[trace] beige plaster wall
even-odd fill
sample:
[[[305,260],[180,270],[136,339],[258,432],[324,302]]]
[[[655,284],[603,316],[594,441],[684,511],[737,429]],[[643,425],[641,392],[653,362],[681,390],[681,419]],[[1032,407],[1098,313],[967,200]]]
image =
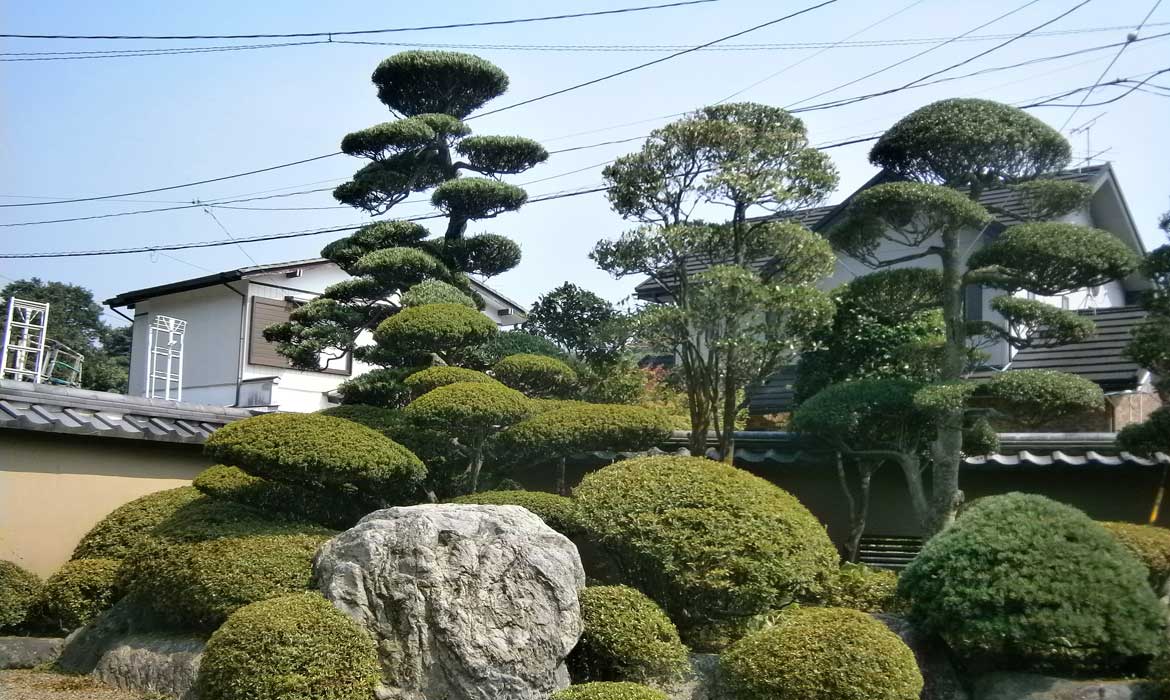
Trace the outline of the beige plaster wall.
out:
[[[7,430],[0,430],[0,559],[13,561],[41,576],[48,576],[69,558],[77,542],[97,522],[118,506],[148,493],[189,484],[192,478],[207,465],[199,445],[179,445],[109,437],[91,437]]]

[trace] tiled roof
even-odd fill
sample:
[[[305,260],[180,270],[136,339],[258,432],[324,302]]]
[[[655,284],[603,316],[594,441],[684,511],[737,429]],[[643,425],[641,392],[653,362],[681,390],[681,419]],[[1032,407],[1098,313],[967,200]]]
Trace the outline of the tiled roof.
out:
[[[782,368],[765,379],[763,384],[749,387],[747,391],[748,410],[751,415],[765,415],[792,411],[795,407],[795,392],[794,388],[797,377],[797,365],[789,365]]]
[[[252,412],[243,409],[168,401],[9,380],[0,380],[0,428],[34,431],[193,444],[201,444],[217,429],[230,422],[252,416]]]

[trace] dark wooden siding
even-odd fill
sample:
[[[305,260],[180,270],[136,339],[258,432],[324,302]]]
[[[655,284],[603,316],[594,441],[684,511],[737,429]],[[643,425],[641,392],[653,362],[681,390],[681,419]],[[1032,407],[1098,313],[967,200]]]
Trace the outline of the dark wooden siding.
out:
[[[268,342],[263,336],[263,330],[270,325],[288,321],[292,311],[296,308],[296,304],[288,301],[258,297],[253,297],[251,315],[248,362],[254,365],[272,367],[288,368],[292,366],[289,360],[277,352],[275,344]],[[351,358],[347,356],[344,368],[323,369],[319,371],[330,374],[351,375]]]

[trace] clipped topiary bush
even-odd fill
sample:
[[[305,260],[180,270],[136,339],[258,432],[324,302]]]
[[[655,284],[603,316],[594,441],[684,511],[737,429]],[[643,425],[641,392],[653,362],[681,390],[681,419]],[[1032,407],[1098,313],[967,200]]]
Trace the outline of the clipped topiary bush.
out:
[[[36,575],[7,560],[0,560],[0,631],[13,631],[25,624],[40,594],[42,583]]]
[[[296,535],[305,534],[328,537],[335,534],[334,530],[293,518],[281,518],[279,514],[263,513],[254,508],[230,501],[203,496],[180,508],[171,516],[156,526],[143,541],[142,545],[151,545],[160,542],[197,542],[219,538],[236,537]]]
[[[583,523],[612,558],[627,580],[662,605],[689,641],[693,629],[709,623],[742,620],[796,601],[820,599],[838,568],[838,553],[823,527],[796,498],[768,482],[732,466],[700,458],[670,456],[623,460],[587,476],[574,492]]]
[[[123,564],[132,573],[128,592],[150,607],[163,619],[183,629],[212,631],[218,627],[236,610],[248,604],[306,590],[310,587],[313,557],[326,536],[298,534],[242,537],[228,537],[190,543],[157,543],[139,548]]]
[[[210,638],[200,664],[196,687],[200,697],[220,700],[369,700],[380,677],[376,647],[369,635],[317,593],[307,592],[254,603],[237,610]]]
[[[498,333],[486,342],[469,350],[465,358],[469,366],[484,369],[490,368],[505,357],[516,354],[532,354],[548,356],[563,360],[567,360],[567,355],[552,342],[542,337],[520,330],[512,330]]]
[[[579,534],[581,529],[576,510],[576,505],[571,499],[546,492],[519,490],[499,490],[481,492],[453,498],[451,502],[460,504],[515,505],[523,507],[539,517],[551,528],[569,537]]]
[[[376,493],[389,502],[412,502],[425,475],[425,466],[412,452],[374,430],[348,420],[316,414],[277,413],[257,416],[228,424],[215,432],[204,445],[205,454],[218,461],[236,466],[252,475],[286,482],[340,486],[348,483]]]
[[[269,513],[307,520],[327,527],[345,529],[353,526],[360,518],[379,507],[377,499],[351,488],[311,488],[271,481],[249,475],[237,467],[213,465],[196,476],[192,484],[201,492],[214,499],[234,502]]]
[[[577,375],[569,365],[555,358],[534,354],[515,354],[503,358],[493,366],[492,372],[499,381],[532,397],[563,397],[572,392],[577,383]]]
[[[344,404],[372,405],[399,408],[406,405],[410,399],[410,392],[403,380],[416,369],[409,367],[384,367],[375,369],[342,382],[337,389]]]
[[[911,618],[926,631],[939,633],[957,654],[973,665],[1005,670],[1025,668],[1077,673],[1126,669],[1146,663],[1163,645],[1164,612],[1147,582],[1147,571],[1104,529],[1079,510],[1036,495],[1015,493],[978,499],[949,528],[932,538],[899,578],[899,593],[909,601]]]
[[[413,286],[401,295],[401,304],[405,307],[413,307],[436,303],[450,303],[462,305],[472,309],[477,309],[477,304],[472,297],[450,284],[437,279],[427,279]]]
[[[449,364],[461,357],[465,348],[482,344],[498,333],[498,326],[483,314],[460,304],[440,303],[407,308],[380,323],[373,335],[377,346],[376,359],[387,364],[408,365],[426,364],[432,352],[438,354]]]
[[[117,582],[121,562],[113,559],[78,559],[67,562],[45,581],[36,609],[38,621],[54,630],[67,633],[86,624],[100,613],[113,605],[119,596]]]
[[[658,605],[636,589],[625,586],[591,586],[584,589],[579,596],[584,628],[581,638],[567,660],[572,677],[579,681],[607,681],[668,682],[678,679],[688,667],[688,651],[681,641],[676,627]]]
[[[498,384],[497,380],[482,372],[458,367],[444,366],[436,366],[414,373],[407,378],[405,382],[415,396],[419,396],[439,387],[461,382],[466,382],[492,384]]]
[[[362,404],[346,404],[321,410],[319,414],[351,421],[373,429],[392,439],[394,434],[400,430],[405,421],[400,410],[378,406]]]
[[[158,492],[135,499],[117,508],[94,526],[80,541],[72,555],[72,559],[122,559],[134,548],[146,540],[154,528],[171,517],[183,507],[201,498],[200,492],[192,487],[187,486]]]
[[[898,576],[892,571],[873,568],[862,564],[844,563],[829,588],[824,603],[830,607],[847,608],[869,613],[890,613],[898,609],[897,590]]]
[[[668,700],[668,696],[662,691],[642,685],[630,682],[593,682],[577,685],[573,685],[551,695],[550,700]]]
[[[863,612],[837,608],[794,608],[779,615],[774,626],[749,634],[720,657],[728,684],[741,700],[917,700],[923,688],[923,681],[913,653],[898,637],[881,623]]]
[[[580,452],[610,450],[614,451],[650,449],[670,437],[672,429],[669,417],[663,412],[638,406],[610,404],[592,404],[570,401],[549,406],[545,399],[536,414],[511,428],[501,435],[501,440],[509,449],[526,457],[548,459],[567,456]]]
[[[1144,564],[1149,572],[1149,581],[1156,593],[1161,593],[1170,581],[1170,529],[1149,525],[1143,525],[1121,522],[1102,522],[1102,526],[1140,561]]]

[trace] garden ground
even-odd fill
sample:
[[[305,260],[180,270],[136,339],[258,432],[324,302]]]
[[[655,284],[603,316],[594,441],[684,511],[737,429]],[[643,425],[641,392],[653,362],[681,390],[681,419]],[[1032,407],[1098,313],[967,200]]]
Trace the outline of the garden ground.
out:
[[[86,677],[28,670],[9,670],[0,672],[0,696],[5,700],[149,700],[152,696],[123,691]]]

